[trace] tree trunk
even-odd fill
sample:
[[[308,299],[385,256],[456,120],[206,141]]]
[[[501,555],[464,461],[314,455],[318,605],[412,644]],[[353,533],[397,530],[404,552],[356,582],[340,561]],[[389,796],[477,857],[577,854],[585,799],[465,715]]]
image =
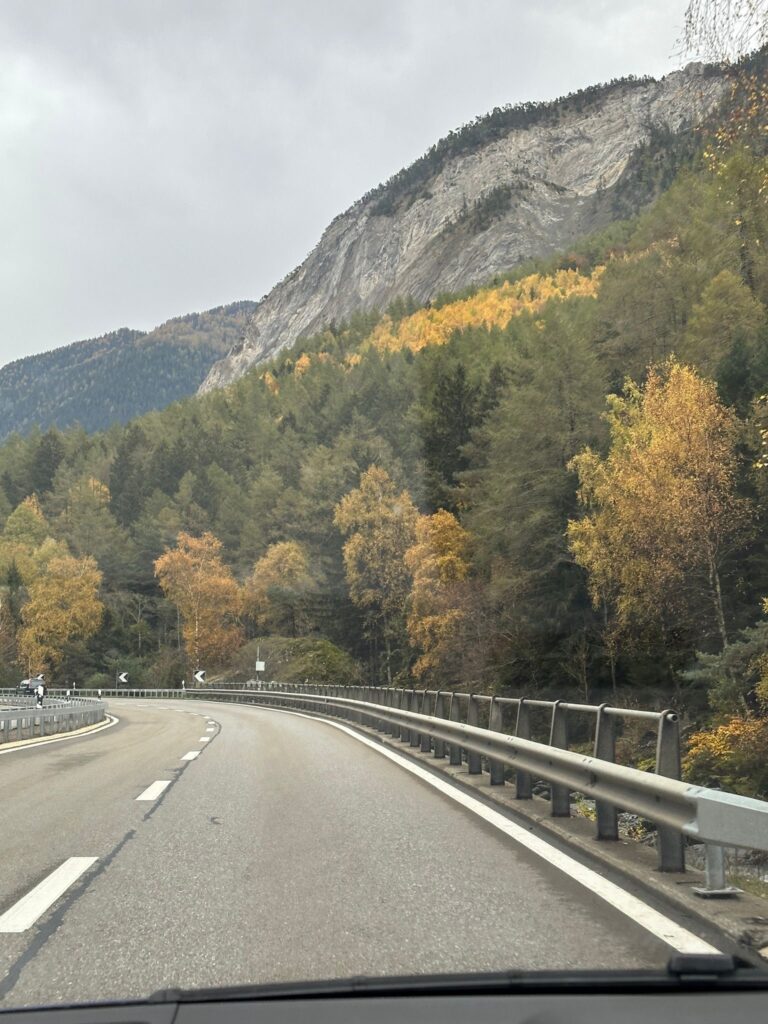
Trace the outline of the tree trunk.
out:
[[[719,575],[713,558],[710,556],[709,571],[710,588],[714,606],[718,627],[722,641],[723,649],[727,648],[729,642],[727,634]]]
[[[603,601],[604,633],[604,637],[606,648],[608,653],[613,699],[617,700],[616,664],[615,647],[614,638],[609,635],[608,608],[607,601]]]

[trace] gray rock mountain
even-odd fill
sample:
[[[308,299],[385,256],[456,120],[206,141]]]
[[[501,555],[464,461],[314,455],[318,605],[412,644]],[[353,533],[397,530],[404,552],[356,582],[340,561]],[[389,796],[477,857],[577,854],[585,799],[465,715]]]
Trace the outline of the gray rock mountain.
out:
[[[249,320],[244,339],[212,367],[200,388],[202,392],[229,384],[254,365],[294,342],[360,310],[383,309],[399,296],[425,302],[441,292],[454,291],[479,282],[526,259],[566,249],[570,242],[654,198],[641,189],[632,197],[633,166],[656,140],[655,161],[663,160],[665,149],[680,147],[724,95],[726,79],[713,68],[695,63],[662,79],[628,79],[589,89],[553,103],[499,109],[447,137],[416,162],[334,219],[306,260],[268,293]]]

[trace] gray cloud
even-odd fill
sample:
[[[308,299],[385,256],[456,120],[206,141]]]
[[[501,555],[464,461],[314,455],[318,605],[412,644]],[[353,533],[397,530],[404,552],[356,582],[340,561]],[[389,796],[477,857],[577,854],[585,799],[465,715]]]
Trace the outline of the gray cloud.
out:
[[[619,75],[669,72],[685,5],[684,0],[583,0],[578,6],[565,0],[482,0],[472,5],[454,0],[358,0],[261,2],[257,0],[3,0],[0,15],[0,363],[124,325],[148,328],[168,317],[240,298],[258,298],[306,255],[329,220],[363,193],[409,162],[453,127],[506,102],[548,98]]]

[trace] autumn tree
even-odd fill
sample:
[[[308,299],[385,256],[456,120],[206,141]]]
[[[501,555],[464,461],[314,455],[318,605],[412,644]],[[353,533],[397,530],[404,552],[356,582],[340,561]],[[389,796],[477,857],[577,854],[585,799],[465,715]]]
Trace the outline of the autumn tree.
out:
[[[579,477],[579,499],[587,514],[568,523],[568,540],[575,559],[587,570],[594,603],[609,602],[615,609],[619,626],[626,631],[666,620],[672,623],[700,610],[695,600],[703,594],[709,599],[721,645],[726,647],[728,638],[720,572],[725,558],[744,537],[750,519],[750,504],[736,494],[737,454],[737,422],[734,414],[719,401],[714,383],[699,376],[693,369],[671,360],[650,370],[645,388],[628,381],[622,395],[609,397],[610,450],[605,458],[589,448],[571,462]]]
[[[359,487],[344,496],[335,508],[334,523],[347,538],[343,550],[346,577],[352,601],[364,611],[367,635],[374,643],[383,645],[387,684],[392,684],[394,658],[398,645],[404,638],[404,608],[410,589],[410,573],[404,561],[405,552],[413,545],[418,513],[407,490],[398,493],[394,483],[385,470],[374,464],[361,477]]]
[[[242,643],[242,630],[237,620],[240,608],[240,589],[231,571],[222,560],[222,543],[208,531],[198,538],[181,531],[178,536],[176,548],[166,551],[155,563],[155,572],[164,594],[177,608],[183,623],[182,630],[188,658],[192,666],[197,669],[204,665],[214,665],[224,660]]]
[[[102,621],[103,609],[99,596],[102,575],[93,559],[89,556],[80,559],[69,556],[57,556],[50,559],[43,570],[29,586],[29,598],[22,608],[23,625],[17,636],[20,652],[30,672],[57,666],[63,658],[66,645],[75,640],[87,640],[97,631]]]
[[[273,632],[295,637],[305,631],[307,623],[307,602],[317,590],[317,583],[310,569],[309,555],[305,547],[294,541],[285,541],[272,544],[254,566],[252,574],[247,584],[245,598],[250,611],[254,614],[260,625]]]
[[[421,653],[411,670],[417,678],[433,678],[441,686],[447,681],[458,681],[462,678],[467,644],[466,630],[472,594],[469,578],[471,537],[452,513],[442,509],[430,516],[420,516],[416,524],[415,544],[406,551],[403,561],[414,578],[408,606],[407,629],[411,645]]]

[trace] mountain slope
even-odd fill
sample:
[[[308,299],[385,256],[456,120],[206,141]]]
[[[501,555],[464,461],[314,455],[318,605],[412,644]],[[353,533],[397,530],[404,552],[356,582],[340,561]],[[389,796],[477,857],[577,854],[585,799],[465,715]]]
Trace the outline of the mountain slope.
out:
[[[692,65],[659,81],[629,79],[587,90],[557,102],[497,110],[438,143],[424,157],[357,202],[329,225],[312,254],[262,300],[250,321],[245,338],[206,376],[201,392],[225,385],[271,354],[333,322],[343,321],[360,310],[385,309],[395,298],[408,296],[422,303],[441,293],[481,282],[529,257],[560,251],[579,237],[646,204],[659,189],[637,180],[636,165],[656,140],[654,160],[663,164],[671,152],[691,147],[691,127],[701,122],[723,96],[727,81],[719,71],[701,65]]]
[[[228,351],[243,335],[245,324],[257,304],[245,301],[169,320],[149,333],[123,328],[95,339],[77,342],[58,349],[12,362],[0,369],[0,439],[14,432],[25,433],[34,427],[67,426],[77,422],[89,431],[105,428],[115,422],[123,423],[145,412],[163,407],[194,392],[215,360]]]

